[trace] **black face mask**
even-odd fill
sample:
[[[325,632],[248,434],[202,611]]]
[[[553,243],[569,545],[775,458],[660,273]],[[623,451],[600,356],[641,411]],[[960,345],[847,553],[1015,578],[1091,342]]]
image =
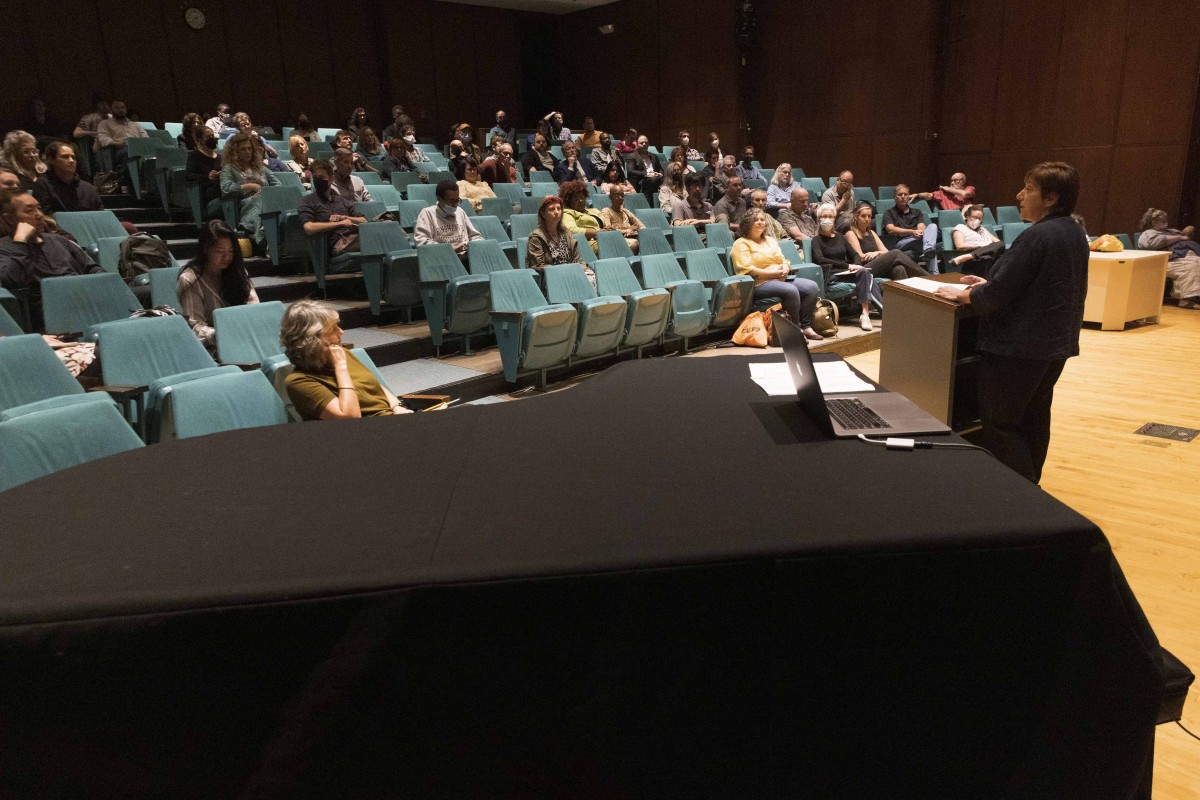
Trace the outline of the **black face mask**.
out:
[[[742,159],[742,163],[748,166],[750,165],[753,159],[753,154],[744,154]]]
[[[210,149],[215,149],[219,142],[217,136],[208,136],[204,141],[205,146]]]
[[[314,177],[312,181],[314,190],[320,195],[325,195],[331,187],[331,180],[326,178],[318,178]]]

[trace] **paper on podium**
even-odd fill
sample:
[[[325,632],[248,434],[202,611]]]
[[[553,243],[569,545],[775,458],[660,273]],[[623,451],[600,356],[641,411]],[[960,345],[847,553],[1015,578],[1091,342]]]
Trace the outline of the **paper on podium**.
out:
[[[857,377],[844,361],[831,361],[829,362],[816,362],[814,366],[822,392],[828,394],[855,392],[868,392],[876,390],[873,385]],[[753,363],[749,364],[752,380],[770,396],[796,396],[796,389],[786,362],[777,363]]]
[[[955,286],[959,284],[941,282],[919,277],[913,277],[895,281],[895,283],[932,294],[936,293],[937,289],[946,285]]]

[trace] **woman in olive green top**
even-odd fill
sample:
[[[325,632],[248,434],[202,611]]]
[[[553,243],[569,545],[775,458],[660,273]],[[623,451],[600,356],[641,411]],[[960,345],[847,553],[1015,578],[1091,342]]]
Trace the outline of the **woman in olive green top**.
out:
[[[302,300],[289,305],[281,323],[280,340],[295,371],[286,378],[286,389],[293,404],[303,420],[351,419],[370,416],[412,413],[401,404],[399,399],[376,379],[373,373],[341,344],[342,333],[337,312],[327,305],[314,301]]]

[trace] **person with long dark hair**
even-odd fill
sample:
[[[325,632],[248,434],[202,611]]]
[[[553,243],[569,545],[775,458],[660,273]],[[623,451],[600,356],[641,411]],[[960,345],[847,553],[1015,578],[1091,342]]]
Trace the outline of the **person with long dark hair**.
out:
[[[183,313],[198,338],[210,349],[215,348],[215,329],[213,325],[213,312],[218,308],[258,303],[259,300],[243,262],[242,253],[235,234],[222,220],[211,220],[201,228],[199,239],[199,253],[181,270],[176,287]]]

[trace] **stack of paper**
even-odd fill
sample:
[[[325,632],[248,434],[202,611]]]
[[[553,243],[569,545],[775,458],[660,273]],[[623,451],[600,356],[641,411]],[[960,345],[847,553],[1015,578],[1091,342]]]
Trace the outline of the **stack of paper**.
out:
[[[857,377],[844,361],[815,362],[815,369],[822,392],[828,394],[854,392],[868,392],[876,390],[873,385]],[[770,396],[796,396],[796,389],[786,362],[780,363],[749,363],[752,380],[762,388]]]

